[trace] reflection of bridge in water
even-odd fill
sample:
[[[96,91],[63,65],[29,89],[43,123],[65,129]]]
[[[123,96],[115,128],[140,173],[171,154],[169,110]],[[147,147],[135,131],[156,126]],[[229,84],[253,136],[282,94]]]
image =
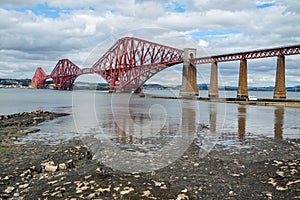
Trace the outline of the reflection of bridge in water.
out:
[[[38,67],[32,80],[34,87],[39,88],[44,88],[46,79],[53,79],[54,84],[56,89],[71,89],[76,78],[83,74],[89,74],[93,73],[98,74],[107,82],[112,90],[135,91],[141,91],[141,86],[149,79],[162,70],[177,64],[183,63],[183,76],[182,81],[181,96],[191,96],[198,95],[196,65],[201,64],[211,63],[211,72],[209,93],[209,97],[216,98],[219,96],[218,89],[218,63],[223,62],[236,61],[240,61],[239,79],[237,97],[241,99],[248,97],[247,70],[247,59],[258,59],[270,57],[277,57],[277,66],[275,83],[274,98],[286,99],[285,78],[285,56],[300,54],[300,45],[289,46],[276,48],[226,54],[207,57],[196,57],[196,49],[189,48],[182,50],[152,42],[132,37],[126,37],[118,40],[91,68],[86,68],[82,69],[67,59],[60,60],[52,71],[50,75],[47,75],[42,68]]]
[[[110,119],[101,120],[100,126],[108,136],[109,134],[112,141],[120,146],[124,145],[128,148],[132,150],[132,145],[141,145],[142,148],[147,148],[147,151],[154,151],[166,145],[175,137],[186,137],[192,140],[196,139],[196,141],[204,145],[203,142],[212,143],[219,141],[231,141],[241,145],[251,145],[251,137],[259,137],[260,135],[264,135],[264,132],[250,132],[254,130],[247,130],[247,106],[241,105],[236,106],[237,110],[236,123],[236,129],[222,131],[221,123],[216,121],[218,120],[222,121],[222,115],[216,103],[209,103],[208,113],[199,111],[195,106],[191,106],[187,104],[181,108],[181,113],[176,109],[179,118],[177,120],[167,122],[156,116],[149,117],[149,113],[131,113],[131,117],[125,117],[123,116],[116,120]],[[276,139],[283,139],[284,108],[280,107],[276,107],[274,110],[273,137]],[[197,115],[207,115],[208,119],[208,125],[200,123]]]
[[[103,119],[100,119],[100,126],[104,133],[113,140],[116,144],[125,145],[140,144],[147,147],[147,151],[155,151],[165,146],[175,138],[181,137],[186,139],[191,142],[194,138],[194,134],[202,129],[203,125],[198,123],[196,117],[198,108],[195,108],[195,103],[187,101],[182,103],[183,107],[177,106],[176,108],[168,107],[166,112],[171,113],[167,110],[173,110],[176,116],[174,117],[163,112],[160,106],[155,109],[156,104],[147,104],[147,106],[137,110],[129,108],[129,113],[123,109],[115,108],[119,112],[112,115],[102,115]],[[118,105],[114,106],[118,108]]]
[[[241,105],[237,107],[238,111],[237,122],[237,131],[232,130],[232,132],[223,132],[219,133],[220,135],[220,140],[233,140],[238,141],[242,144],[245,140],[247,136],[247,129],[246,131],[247,125],[247,106]],[[284,108],[282,107],[276,107],[274,111],[274,138],[278,139],[282,139],[283,137],[284,112]],[[216,133],[217,127],[216,128],[217,119],[217,115],[216,106],[213,104],[211,104],[210,115],[209,113],[210,125],[210,129],[211,133]]]

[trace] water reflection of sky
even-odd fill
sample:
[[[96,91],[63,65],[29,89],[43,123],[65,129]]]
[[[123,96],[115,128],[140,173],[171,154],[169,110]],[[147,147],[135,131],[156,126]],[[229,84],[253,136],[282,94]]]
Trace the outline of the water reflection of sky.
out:
[[[129,99],[129,109],[126,115],[120,111],[127,108],[121,105],[111,105],[111,94],[91,91],[78,91],[78,102],[84,101],[84,94],[92,94],[96,104],[90,103],[78,108],[80,112],[84,113],[88,109],[92,110],[95,109],[96,113],[98,126],[107,131],[114,142],[119,144],[126,143],[150,143],[149,137],[153,134],[167,137],[174,135],[174,132],[185,126],[183,122],[187,122],[189,128],[189,132],[193,132],[196,137],[200,129],[196,127],[204,125],[210,128],[201,134],[207,138],[211,137],[215,140],[223,141],[227,144],[234,142],[242,142],[248,137],[259,136],[257,137],[286,138],[300,138],[300,109],[280,107],[244,106],[233,104],[193,101],[193,102],[179,100],[161,99],[153,99],[150,95],[152,91],[148,93],[145,98],[133,97]],[[7,109],[9,103],[15,111],[26,111],[35,108],[44,108],[48,110],[64,112],[73,112],[76,105],[72,107],[72,92],[50,91],[43,90],[46,94],[42,96],[43,91],[31,90],[22,96],[22,89],[15,92],[9,90],[7,95],[9,102],[2,102],[3,110]],[[43,141],[47,143],[52,143],[64,141],[70,138],[78,137],[73,114],[50,122],[44,123],[38,126],[41,130],[39,133],[30,135],[20,139],[21,142],[34,141]],[[156,92],[176,97],[176,92],[172,91],[161,91]],[[92,121],[89,117],[83,117],[86,122]],[[117,98],[122,104],[122,98],[117,96]],[[120,129],[125,130],[125,135]],[[30,104],[31,100],[35,103]],[[166,126],[165,119],[168,122]],[[214,134],[218,135],[217,139]]]

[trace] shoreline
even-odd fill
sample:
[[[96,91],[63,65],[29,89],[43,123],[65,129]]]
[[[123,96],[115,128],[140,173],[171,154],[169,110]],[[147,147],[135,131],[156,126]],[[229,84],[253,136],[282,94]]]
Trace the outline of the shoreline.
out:
[[[62,114],[39,111],[38,112],[24,113],[4,116],[0,116],[1,147],[12,147],[6,151],[2,149],[0,160],[1,169],[0,176],[0,199],[35,199],[39,198],[48,199],[162,199],[283,199],[300,198],[300,140],[283,140],[261,137],[246,137],[238,147],[227,148],[217,143],[209,153],[192,143],[188,149],[179,159],[167,166],[156,171],[132,174],[115,170],[100,163],[93,158],[93,154],[80,140],[75,139],[56,145],[47,145],[39,143],[16,144],[12,143],[2,144],[3,136],[18,138],[21,135],[10,135],[12,131],[25,132],[36,123],[53,119],[62,115]]]
[[[296,99],[270,99],[260,98],[254,101],[255,100],[249,101],[251,100],[238,100],[235,98],[213,98],[193,97],[189,98],[179,97],[157,96],[152,96],[152,98],[171,99],[185,99],[199,101],[213,102],[220,103],[230,103],[244,105],[266,106],[279,106],[283,107],[300,108],[300,100]]]

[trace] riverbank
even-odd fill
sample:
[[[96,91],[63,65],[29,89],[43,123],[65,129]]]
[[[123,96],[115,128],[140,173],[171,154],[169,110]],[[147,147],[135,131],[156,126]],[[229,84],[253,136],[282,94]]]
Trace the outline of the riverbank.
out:
[[[109,168],[93,159],[93,155],[79,139],[75,139],[56,145],[46,145],[39,143],[13,144],[19,137],[25,134],[33,134],[38,130],[29,128],[46,120],[50,120],[63,114],[38,111],[34,112],[3,116],[0,117],[1,150],[0,163],[1,167],[0,178],[0,199],[101,199],[230,199],[300,199],[300,140],[281,140],[262,137],[250,137],[246,136],[239,146],[228,148],[218,144],[204,157],[198,156],[206,153],[193,143],[185,153],[178,160],[166,167],[150,173],[144,173],[134,174],[126,173]]]
[[[247,105],[266,106],[278,106],[285,107],[300,108],[300,100],[298,99],[272,99],[260,98],[256,100],[239,100],[235,98],[213,98],[195,97],[191,97],[190,100],[205,101],[211,102],[226,103],[231,103],[243,105]],[[171,99],[185,99],[182,97],[176,97],[158,96],[152,96],[152,98]]]

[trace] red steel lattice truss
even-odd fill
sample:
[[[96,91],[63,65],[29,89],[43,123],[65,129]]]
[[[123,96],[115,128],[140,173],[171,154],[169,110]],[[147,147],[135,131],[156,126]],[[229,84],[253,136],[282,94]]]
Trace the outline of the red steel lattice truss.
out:
[[[38,76],[32,80],[34,87],[39,83],[39,88],[43,88],[44,80],[48,77],[52,78],[56,89],[72,89],[73,83],[78,76],[82,74],[96,73],[102,76],[108,83],[111,89],[137,89],[150,78],[160,71],[166,68],[183,62],[183,55],[184,51],[163,45],[131,37],[126,37],[118,40],[91,68],[81,69],[73,63],[67,59],[60,60],[52,72],[50,76]],[[36,73],[40,73],[38,68]]]
[[[126,37],[119,40],[109,49],[107,53],[98,60],[92,67],[94,71],[102,76],[107,82],[111,88],[120,89],[126,88],[133,89],[137,89],[150,78],[160,71],[166,68],[183,62],[183,55],[184,51],[163,45],[135,38],[130,37]]]
[[[52,72],[50,76],[53,80],[56,89],[61,89],[65,90],[70,89],[68,90],[72,89],[73,83],[77,77],[78,76],[80,75],[80,68],[76,65],[67,59],[63,59],[59,61],[56,66]]]
[[[130,37],[125,37],[117,41],[92,67],[81,69],[76,65],[67,59],[60,60],[55,67],[50,75],[46,75],[43,69],[38,67],[32,80],[34,88],[44,88],[45,79],[52,78],[57,89],[72,89],[72,85],[76,78],[82,74],[96,73],[102,76],[108,83],[111,89],[137,89],[143,85],[146,81],[157,73],[166,68],[183,62],[184,51],[182,50],[159,44],[136,38]],[[194,64],[203,64],[215,62],[226,62],[247,59],[253,59],[271,57],[290,55],[300,54],[300,45],[293,45],[295,46],[290,46],[235,53],[189,59]]]

